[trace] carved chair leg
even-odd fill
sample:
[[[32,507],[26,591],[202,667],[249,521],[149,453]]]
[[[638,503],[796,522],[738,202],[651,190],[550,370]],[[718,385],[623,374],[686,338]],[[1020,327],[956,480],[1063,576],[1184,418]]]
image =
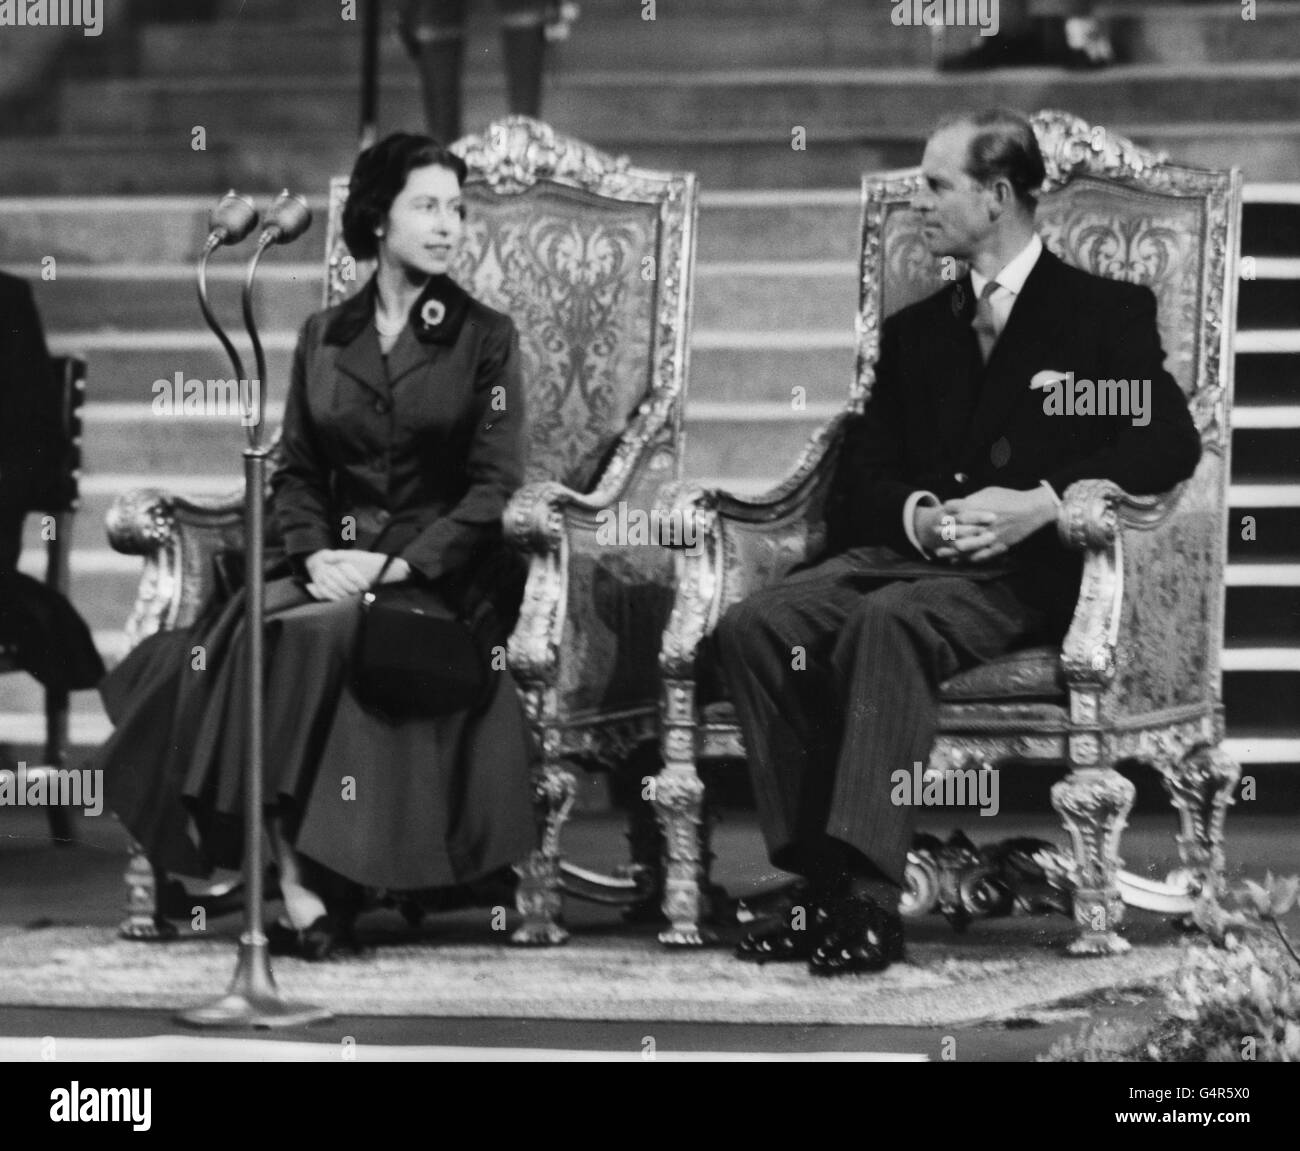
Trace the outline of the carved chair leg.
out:
[[[158,908],[158,893],[165,877],[155,869],[139,844],[131,840],[129,846],[129,859],[124,877],[127,887],[127,916],[118,929],[122,938],[140,941],[163,941],[173,939],[178,933],[175,925],[161,915]]]
[[[1177,837],[1180,859],[1202,894],[1216,901],[1224,892],[1224,831],[1227,807],[1235,802],[1234,792],[1241,773],[1240,765],[1219,747],[1202,745],[1189,752],[1177,765],[1157,764],[1165,787],[1180,818],[1180,832]]]
[[[638,748],[629,759],[623,772],[615,772],[611,779],[618,790],[619,803],[629,812],[627,837],[631,864],[643,879],[645,896],[624,909],[623,916],[625,923],[660,923],[664,920],[661,908],[664,885],[665,841],[656,813],[650,801],[662,764],[657,745],[650,743]]]
[[[700,850],[700,887],[704,921],[712,924],[735,923],[738,900],[712,878],[712,868],[716,855],[712,848],[715,826],[721,822],[721,810],[716,797],[719,791],[713,784],[713,776],[709,767],[705,766],[698,769],[704,786],[699,834]]]
[[[664,834],[667,859],[663,907],[670,926],[659,934],[660,943],[673,946],[698,946],[705,942],[699,927],[701,894],[701,843],[700,834],[704,787],[692,760],[670,761],[657,778],[652,800]]]
[[[568,933],[558,922],[561,909],[560,834],[575,802],[577,787],[575,776],[557,763],[547,760],[535,784],[535,798],[542,823],[541,846],[533,851],[525,862],[514,867],[519,877],[515,904],[524,921],[512,936],[512,942],[525,945],[556,945],[567,941]]]
[[[1074,847],[1077,873],[1074,897],[1074,916],[1079,932],[1067,949],[1073,955],[1121,954],[1131,946],[1116,930],[1122,922],[1123,906],[1116,878],[1122,862],[1118,855],[1118,842],[1135,798],[1135,786],[1112,768],[1074,768],[1068,777],[1052,787],[1052,804],[1062,819]]]

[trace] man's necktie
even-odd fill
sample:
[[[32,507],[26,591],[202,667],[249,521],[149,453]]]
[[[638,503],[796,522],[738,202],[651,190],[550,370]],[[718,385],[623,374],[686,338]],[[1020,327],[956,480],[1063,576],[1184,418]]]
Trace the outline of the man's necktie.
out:
[[[998,331],[991,301],[992,296],[1001,285],[995,280],[989,280],[985,285],[977,301],[972,326],[978,337],[982,361],[987,364],[993,347],[997,339]]]

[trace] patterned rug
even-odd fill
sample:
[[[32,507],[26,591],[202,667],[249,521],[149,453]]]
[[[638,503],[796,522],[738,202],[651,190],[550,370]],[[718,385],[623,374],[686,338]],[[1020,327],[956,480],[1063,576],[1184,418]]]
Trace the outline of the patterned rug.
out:
[[[1121,957],[1067,958],[1057,948],[1015,939],[983,938],[976,947],[955,936],[938,941],[908,942],[908,961],[876,976],[813,978],[799,963],[757,966],[736,962],[724,948],[665,951],[650,934],[623,938],[603,933],[573,938],[566,947],[533,950],[433,937],[391,942],[320,965],[282,958],[274,961],[275,978],[283,996],[323,1005],[339,1015],[527,1018],[535,1019],[938,1026],[1029,1015],[1102,990],[1152,986],[1173,971],[1180,953],[1176,943],[1140,944]],[[234,970],[233,938],[188,936],[164,945],[120,941],[110,928],[55,926],[0,931],[0,1004],[10,1006],[183,1009],[209,1000],[225,991]]]

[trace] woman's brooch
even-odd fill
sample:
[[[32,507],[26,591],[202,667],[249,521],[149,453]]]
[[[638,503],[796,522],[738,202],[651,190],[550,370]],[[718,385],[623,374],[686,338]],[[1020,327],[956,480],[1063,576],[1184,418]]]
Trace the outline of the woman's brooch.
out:
[[[432,328],[441,324],[445,318],[447,309],[444,303],[436,299],[429,299],[424,304],[420,313],[421,322],[428,328]]]

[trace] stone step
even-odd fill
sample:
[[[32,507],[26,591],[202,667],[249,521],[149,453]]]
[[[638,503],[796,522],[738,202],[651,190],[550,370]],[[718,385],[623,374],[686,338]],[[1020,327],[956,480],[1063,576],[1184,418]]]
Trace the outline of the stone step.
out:
[[[1300,257],[1300,198],[1290,202],[1254,202],[1247,200],[1243,206],[1242,252],[1266,252],[1279,257]],[[1280,195],[1281,191],[1270,192],[1256,185],[1251,191],[1266,194]],[[1300,188],[1290,190],[1299,198]]]
[[[720,16],[782,17],[788,19],[821,20],[827,13],[852,13],[865,11],[863,0],[654,0],[655,22],[663,22],[701,11]],[[336,27],[341,23],[354,29],[360,35],[360,18],[354,22],[340,21],[338,4],[316,0],[258,0],[250,5],[247,0],[194,0],[212,13],[203,17],[214,22],[217,27],[236,19],[257,24],[290,21],[305,25]],[[631,11],[638,14],[643,10],[644,0],[581,0],[579,18],[571,26],[571,35],[576,35],[589,19],[611,17]],[[491,6],[470,5],[470,25],[492,25]],[[396,4],[384,7],[383,20],[396,20]],[[157,5],[167,0],[152,0]],[[475,11],[486,6],[487,12]]]
[[[665,71],[764,67],[904,65],[932,66],[938,41],[928,29],[892,25],[888,6],[872,5],[827,12],[816,19],[755,19],[751,13],[716,14],[710,11],[681,11],[642,21],[640,5],[624,4],[617,12],[582,17],[568,40],[549,45],[546,60],[547,76],[561,76],[575,71],[645,67],[648,62]],[[361,38],[343,24],[287,22],[233,22],[210,27],[163,24],[146,26],[139,33],[139,71],[146,75],[277,75],[332,76],[344,82],[358,83],[361,69]],[[472,20],[466,44],[466,68],[469,74],[495,74],[503,65],[499,39],[493,21]],[[414,66],[394,28],[380,37],[379,75],[397,77]],[[1158,40],[1150,43],[1157,53],[1165,47]]]
[[[0,197],[0,248],[6,268],[32,276],[47,256],[59,265],[192,265],[202,246],[215,196],[83,197]],[[722,191],[705,188],[701,193],[696,266],[752,260],[856,263],[856,239],[859,227],[859,193],[852,186],[817,190]],[[1256,257],[1300,258],[1300,184],[1276,186],[1247,185],[1247,194],[1279,197],[1291,193],[1294,203],[1247,200],[1243,207],[1243,254]],[[308,197],[316,217],[309,234],[291,250],[265,258],[263,276],[283,264],[317,261],[324,248],[324,196]],[[233,256],[221,254],[212,261],[213,277],[224,267],[239,269],[247,255],[242,248]],[[263,190],[253,197],[263,209],[274,193]],[[852,181],[852,174],[841,173],[841,183]]]
[[[228,187],[277,191],[284,186],[311,191],[326,186],[331,176],[348,170],[355,153],[351,135],[346,133],[237,131],[225,137],[210,131],[205,152],[191,150],[189,126],[164,132],[74,136],[0,138],[0,195],[150,195],[194,193],[217,195]],[[629,130],[610,135],[586,134],[593,143],[648,168],[696,171],[704,188],[816,189],[854,186],[859,172],[895,169],[918,163],[923,147],[923,128],[895,137],[871,122],[858,127],[812,132],[805,151],[791,150],[790,127],[733,134],[664,131],[654,138],[629,139]],[[1206,167],[1240,166],[1251,180],[1284,181],[1300,179],[1300,128],[1295,121],[1157,122],[1127,118],[1113,124],[1145,147],[1163,150],[1183,162]],[[386,117],[383,130],[415,126],[417,120]],[[587,127],[581,120],[560,124],[556,125],[581,135]],[[353,115],[340,113],[344,125],[353,124]],[[471,123],[481,129],[487,115]]]
[[[778,402],[790,400],[794,385],[805,387],[805,399],[811,404],[840,402],[846,394],[854,363],[853,339],[835,334],[830,348],[802,346],[784,349],[756,339],[752,347],[730,341],[722,346],[708,346],[707,334],[697,330],[691,361],[689,388],[693,401]],[[154,382],[160,379],[172,380],[179,369],[185,378],[224,379],[231,375],[230,363],[213,336],[205,331],[189,329],[170,339],[171,333],[54,333],[49,342],[55,352],[84,354],[90,359],[88,393],[93,402],[143,402],[152,398]],[[292,332],[267,333],[268,398],[283,400],[291,364]],[[244,349],[246,368],[252,363]]]
[[[639,71],[583,72],[552,78],[546,114],[556,127],[594,139],[668,143],[685,138],[779,142],[789,149],[795,127],[806,129],[808,150],[833,140],[906,136],[914,139],[954,107],[1065,107],[1092,122],[1110,125],[1132,120],[1134,108],[1148,121],[1183,122],[1191,108],[1200,122],[1294,121],[1300,109],[1300,61],[1252,62],[1188,67],[1144,65],[1109,70],[1103,77],[1042,69],[970,75],[941,75],[922,69],[796,69],[695,72],[685,75]],[[68,81],[61,91],[62,123],[84,134],[174,132],[187,143],[193,126],[202,125],[213,144],[253,136],[335,132],[356,116],[356,96],[350,89],[319,78],[149,78]],[[419,123],[419,84],[414,76],[387,78],[380,93],[385,123]],[[465,87],[467,122],[478,123],[502,111],[504,80],[470,76]]]
[[[701,329],[767,330],[788,328],[810,331],[851,329],[858,302],[857,267],[855,261],[748,261],[696,263],[694,324]],[[10,266],[9,271],[30,280],[48,332],[106,329],[132,331],[177,330],[195,322],[194,270],[186,265],[131,264],[114,267],[62,263],[53,280],[42,278],[40,266]],[[256,302],[258,319],[266,330],[295,330],[307,316],[323,305],[323,273],[319,263],[268,263],[260,273]],[[1240,283],[1237,320],[1240,330],[1283,328],[1300,320],[1300,264],[1282,267],[1296,278],[1265,278],[1272,265],[1256,260],[1259,277]],[[239,265],[221,264],[209,271],[210,298],[219,317],[239,317],[243,270]]]
[[[718,419],[702,419],[698,410],[687,409],[687,474],[755,478],[772,478],[786,474],[795,464],[808,439],[809,426],[818,424],[817,413],[803,412],[809,419],[796,423],[787,418],[785,405],[773,405],[771,418],[753,419],[752,406],[735,411],[731,405],[718,405]],[[1240,484],[1262,484],[1300,477],[1300,461],[1295,453],[1298,440],[1294,427],[1270,430],[1250,429],[1233,432],[1233,481]]]
[[[91,403],[84,412],[83,471],[89,477],[149,474],[226,474],[238,467],[238,455],[246,439],[235,415],[154,414],[149,402],[133,403]],[[711,403],[696,398],[686,408],[687,470],[692,475],[773,479],[791,468],[814,430],[838,410],[840,400],[792,410],[790,399],[764,405],[748,402]],[[1295,454],[1296,435],[1293,417],[1291,426],[1236,429],[1233,434],[1233,481],[1240,484],[1268,484],[1300,474],[1300,463]],[[282,393],[273,392],[266,416],[271,427],[278,425],[282,408]]]
[[[893,4],[853,5],[821,11],[814,19],[796,12],[719,12],[707,3],[687,11],[665,12],[654,21],[642,20],[640,6],[624,3],[607,13],[583,15],[568,40],[551,44],[546,63],[548,76],[583,70],[644,67],[648,62],[665,71],[728,68],[893,65],[931,66],[939,56],[959,52],[970,35],[957,26],[947,32],[892,24]],[[360,76],[361,41],[355,29],[337,20],[325,24],[314,20],[231,22],[213,25],[153,24],[139,29],[138,69],[146,75],[250,74]],[[1238,5],[1218,4],[1198,9],[1171,5],[1121,6],[1110,20],[1111,35],[1121,60],[1130,63],[1184,64],[1296,58],[1300,35],[1300,13],[1292,6],[1260,7],[1255,21],[1244,21]],[[495,23],[476,11],[470,23],[465,64],[471,73],[491,72],[502,66]],[[394,76],[413,65],[393,27],[380,36],[380,75]]]
[[[1232,716],[1231,722],[1237,729],[1277,730],[1285,724],[1293,724],[1296,713],[1296,701],[1300,699],[1300,669],[1285,671],[1270,671],[1230,672],[1225,669],[1223,695],[1226,715]]]
[[[851,328],[815,332],[694,330],[688,395],[694,402],[777,403],[789,401],[799,385],[808,404],[838,403],[845,396],[853,370],[855,352]],[[226,379],[233,370],[215,338],[206,331],[189,328],[181,331],[146,333],[51,330],[50,347],[57,353],[79,353],[89,358],[88,396],[96,402],[144,402],[154,397],[153,385],[158,379],[172,380],[178,370],[187,378]],[[1259,355],[1238,353],[1235,403],[1239,406],[1284,406],[1298,403],[1296,351]],[[288,382],[294,333],[287,329],[263,334],[268,366],[267,395],[270,400],[283,399]],[[252,375],[252,361],[241,335],[239,341],[247,372]]]
[[[96,265],[194,263],[208,231],[208,216],[217,196],[150,196],[134,197],[0,197],[0,249],[7,268],[36,267],[47,255],[61,263]],[[701,192],[697,256],[698,263],[760,258],[767,260],[854,260],[860,209],[852,173],[845,173],[842,189],[728,192],[705,189]],[[316,217],[309,234],[290,252],[267,257],[263,264],[268,270],[280,262],[316,260],[324,250],[324,193],[307,197]],[[264,209],[276,190],[263,183],[244,187]],[[241,249],[233,255],[217,255],[211,267],[240,266],[248,254]],[[1271,251],[1262,236],[1259,254]],[[1300,220],[1300,208],[1290,206],[1290,211]],[[104,227],[105,217],[112,219],[113,227]]]
[[[703,328],[733,327],[762,330],[795,326],[804,330],[851,329],[857,304],[856,267],[852,261],[836,262],[697,264],[695,283],[695,324]],[[47,331],[118,329],[126,331],[177,330],[193,324],[198,314],[192,268],[185,266],[130,265],[122,268],[63,265],[55,280],[40,280],[38,267],[11,270],[30,279]],[[258,319],[266,331],[294,330],[322,304],[324,283],[320,263],[275,265],[269,262],[260,274],[256,296]],[[221,265],[209,278],[210,299],[218,315],[239,323],[243,269],[236,265]]]
[[[1235,402],[1257,404],[1287,403],[1295,397],[1299,363],[1294,354],[1274,353],[1276,354],[1238,355],[1235,362]]]
[[[39,266],[6,269],[25,277],[31,285],[47,334],[68,331],[142,332],[175,330],[202,323],[193,267],[185,264],[77,265],[61,262],[52,281],[41,277]],[[255,313],[263,331],[294,332],[310,314],[323,306],[324,277],[321,263],[274,263],[274,257],[262,260],[254,295]],[[218,318],[242,333],[241,303],[245,267],[238,263],[213,261],[208,274],[209,299]]]
[[[319,0],[258,0],[250,5],[248,0],[187,0],[184,16],[174,6],[174,0],[135,0],[138,21],[198,21],[217,29],[236,21],[261,25],[291,22],[304,27],[346,27],[359,37],[360,21],[341,21],[339,6]],[[788,22],[818,22],[830,15],[859,14],[866,20],[887,23],[892,15],[895,0],[656,0],[653,9],[658,23],[703,14],[719,17],[753,17],[755,24],[775,18]],[[1227,0],[1182,0],[1181,4],[1162,0],[1111,0],[1095,5],[1094,13],[1111,21],[1156,18],[1187,22],[1228,18],[1242,19],[1240,6]],[[646,0],[581,0],[579,18],[572,23],[570,35],[575,36],[592,22],[632,13],[639,19]],[[1261,0],[1252,11],[1258,24],[1284,16],[1294,5],[1294,0]],[[493,26],[491,6],[470,5],[469,22],[471,29]],[[396,15],[384,10],[384,21],[396,20]],[[1247,22],[1248,29],[1259,25]]]
[[[1257,5],[1254,20],[1243,19],[1243,6],[1231,3],[1173,4],[1144,4],[1118,0],[1114,3],[1097,5],[1096,13],[1106,20],[1119,58],[1126,61],[1181,64],[1257,59],[1295,59],[1300,42],[1300,13],[1293,4]]]

